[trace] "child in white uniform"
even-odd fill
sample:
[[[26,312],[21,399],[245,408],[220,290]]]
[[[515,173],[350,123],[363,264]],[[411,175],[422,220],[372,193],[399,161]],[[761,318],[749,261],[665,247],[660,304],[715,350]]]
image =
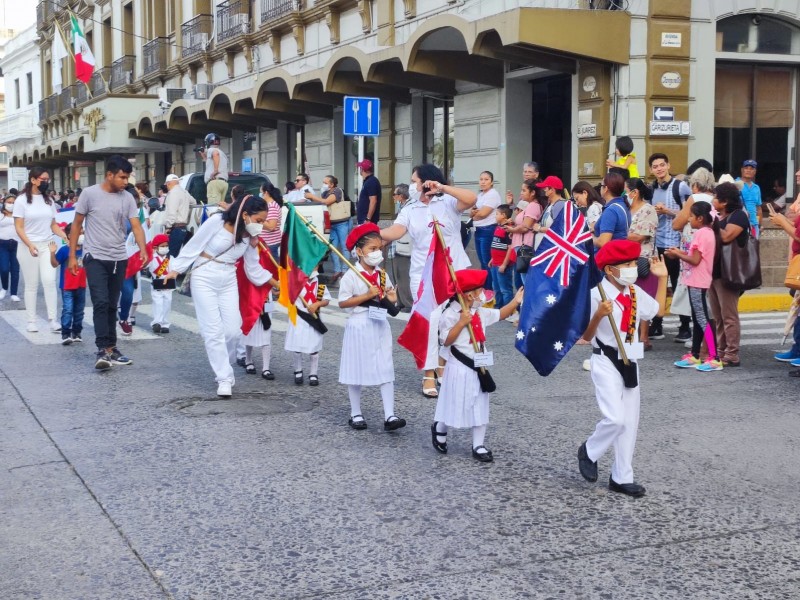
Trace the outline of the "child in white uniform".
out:
[[[294,353],[294,380],[296,385],[302,385],[304,380],[303,371],[303,354],[310,354],[309,377],[309,385],[314,386],[319,385],[318,372],[319,354],[323,346],[323,334],[314,329],[303,317],[312,318],[314,314],[319,315],[319,309],[328,305],[331,298],[330,293],[325,285],[319,283],[316,270],[306,282],[303,290],[295,302],[298,312],[298,317],[295,324],[289,323],[285,338],[285,351]],[[304,299],[309,308],[304,305]]]
[[[483,270],[465,269],[456,272],[456,278],[469,310],[463,313],[460,304],[455,297],[446,305],[439,323],[439,333],[442,340],[447,361],[436,407],[435,420],[431,428],[433,447],[442,454],[447,453],[446,435],[449,427],[460,428],[471,427],[473,439],[472,456],[481,462],[493,462],[493,453],[483,445],[489,418],[489,392],[495,389],[487,368],[484,368],[483,383],[479,378],[479,368],[474,366],[476,354],[470,338],[468,326],[471,322],[482,356],[487,356],[485,341],[485,328],[512,315],[521,303],[523,296],[523,288],[519,289],[512,301],[500,309],[484,308],[485,298],[483,287],[489,273]]]
[[[152,277],[152,286],[151,297],[153,308],[151,327],[153,332],[165,334],[169,332],[170,323],[169,318],[173,293],[176,287],[174,279],[167,280],[163,278],[169,271],[169,237],[164,234],[159,234],[154,237],[152,242],[153,252],[152,259],[148,267]]]
[[[394,373],[392,353],[393,341],[387,315],[398,315],[397,295],[385,271],[377,266],[383,261],[382,244],[379,226],[369,222],[355,228],[347,237],[345,245],[349,251],[355,250],[362,273],[372,284],[368,286],[354,271],[348,270],[341,279],[339,293],[339,306],[349,313],[343,339],[340,366],[339,383],[347,385],[351,408],[350,426],[357,430],[367,429],[367,424],[361,412],[361,386],[376,385],[380,387],[385,419],[384,430],[391,431],[405,427],[406,421],[394,415]],[[384,295],[387,301],[379,302]]]
[[[582,338],[592,341],[591,376],[596,389],[596,398],[604,418],[597,425],[594,432],[578,451],[579,470],[586,481],[597,481],[597,461],[610,447],[614,446],[615,458],[609,481],[609,490],[635,497],[642,497],[646,488],[634,482],[632,464],[639,419],[640,397],[637,360],[643,357],[644,348],[638,337],[639,323],[664,314],[665,310],[667,272],[663,259],[652,258],[650,271],[659,279],[655,300],[634,283],[638,277],[637,264],[641,244],[626,240],[612,240],[604,245],[595,256],[596,265],[605,272],[606,277],[591,293],[592,317]],[[629,361],[627,367],[621,360],[615,336],[608,318],[609,314],[613,315],[615,325],[619,330]],[[599,290],[602,285],[607,300],[602,300]]]
[[[274,305],[272,299],[272,292],[270,291],[267,296],[262,312],[260,316],[247,334],[242,337],[242,343],[245,344],[245,369],[248,374],[255,374],[256,370],[253,361],[253,349],[260,346],[262,354],[262,369],[261,374],[264,379],[269,380],[274,380],[276,376],[270,371],[271,349],[271,341],[272,325],[271,316],[274,309]]]

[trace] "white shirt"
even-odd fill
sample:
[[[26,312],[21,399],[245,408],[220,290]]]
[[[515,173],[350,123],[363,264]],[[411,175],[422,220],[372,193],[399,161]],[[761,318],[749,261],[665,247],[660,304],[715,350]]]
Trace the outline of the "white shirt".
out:
[[[207,184],[211,179],[211,177],[215,170],[213,157],[215,152],[219,154],[219,165],[217,178],[228,180],[228,159],[224,152],[219,148],[215,146],[212,146],[207,149],[206,160],[206,166],[204,176],[204,180]]]
[[[165,200],[166,205],[165,210],[166,215],[163,223],[166,228],[170,228],[177,223],[187,224],[190,216],[190,206],[193,200],[192,196],[176,183],[168,193]]]
[[[293,203],[301,203],[306,201],[305,194],[306,193],[316,194],[313,188],[310,184],[306,184],[301,188],[293,190],[289,192],[284,196],[284,200]]]
[[[0,240],[10,240],[19,241],[16,231],[13,217],[0,213]]]
[[[461,315],[461,308],[459,303],[454,301],[449,304],[442,314],[439,324],[439,332],[440,340],[443,344],[452,329],[460,319]],[[469,357],[474,357],[475,351],[470,339],[468,327],[464,327],[459,334],[454,343],[449,347],[454,347],[464,354]],[[485,333],[487,327],[498,322],[500,318],[500,311],[496,309],[481,307],[470,312],[474,315],[477,311]]]
[[[32,195],[32,204],[28,204],[26,195],[21,193],[14,204],[13,217],[24,219],[24,231],[30,243],[42,243],[50,241],[54,235],[51,226],[56,217],[57,212],[55,203],[46,204],[42,195]]]
[[[461,221],[457,206],[458,201],[452,196],[446,194],[440,197],[434,196],[427,205],[420,200],[411,200],[403,206],[394,223],[404,226],[410,235],[412,245],[410,267],[410,278],[412,282],[412,290],[414,290],[413,282],[420,280],[428,254],[433,234],[433,228],[431,224],[434,216],[439,221],[445,242],[450,254],[455,271],[470,267],[471,263],[463,247],[461,236]]]
[[[639,287],[634,285],[637,305],[636,318],[636,333],[633,342],[638,342],[639,323],[643,320],[650,320],[658,314],[659,308],[658,302]],[[627,332],[627,324],[621,324],[623,307],[616,299],[620,293],[630,296],[628,286],[621,292],[606,278],[601,283],[606,294],[607,299],[612,301],[613,305],[612,314],[618,329],[622,327],[620,334],[624,342]],[[617,343],[608,318],[604,316],[597,328],[595,338],[606,345],[617,348]],[[601,297],[597,287],[591,289],[591,316],[595,313],[601,301]],[[592,346],[598,347],[596,343]]]
[[[368,293],[368,286],[354,271],[349,268],[340,281],[338,299],[340,303],[355,296],[359,296]],[[369,311],[369,306],[356,306],[344,309],[346,312],[356,314]],[[384,270],[385,278],[385,288],[390,290],[393,286],[388,275]],[[380,272],[383,270],[377,267],[374,272]],[[362,268],[360,264],[356,264],[356,268]],[[380,274],[379,276],[379,284],[380,282]]]
[[[487,217],[479,220],[474,220],[472,224],[476,227],[491,226],[496,226],[495,210],[502,202],[499,193],[493,188],[492,188],[483,192],[479,192],[477,196],[477,201],[475,208],[480,209],[488,206],[492,208],[492,210]]]

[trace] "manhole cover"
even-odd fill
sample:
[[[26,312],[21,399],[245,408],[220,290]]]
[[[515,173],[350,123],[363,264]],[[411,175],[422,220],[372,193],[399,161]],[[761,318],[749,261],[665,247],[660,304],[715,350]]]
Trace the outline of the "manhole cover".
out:
[[[228,400],[216,396],[206,397],[194,397],[178,398],[171,401],[167,404],[174,407],[182,414],[189,416],[204,416],[227,415],[243,416],[248,415],[272,415],[310,411],[318,405],[318,401],[306,397],[264,392],[234,392],[234,396]]]

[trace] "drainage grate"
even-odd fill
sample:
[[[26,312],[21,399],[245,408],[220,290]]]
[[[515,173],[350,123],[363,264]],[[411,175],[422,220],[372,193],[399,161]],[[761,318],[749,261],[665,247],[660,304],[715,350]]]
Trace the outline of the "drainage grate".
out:
[[[273,415],[311,411],[320,404],[312,398],[297,395],[285,394],[278,395],[273,392],[237,392],[234,388],[234,396],[228,400],[216,396],[204,397],[199,396],[173,399],[167,405],[174,407],[182,414],[193,417],[204,416],[230,415],[235,416],[260,415]]]

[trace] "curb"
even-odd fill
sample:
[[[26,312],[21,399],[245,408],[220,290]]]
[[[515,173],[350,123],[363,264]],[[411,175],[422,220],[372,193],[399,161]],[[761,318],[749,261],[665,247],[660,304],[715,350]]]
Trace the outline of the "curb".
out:
[[[787,312],[792,302],[792,297],[789,295],[788,290],[783,293],[759,292],[747,292],[740,297],[738,307],[739,313],[776,312]],[[671,305],[672,298],[668,296],[666,312],[669,313]]]

